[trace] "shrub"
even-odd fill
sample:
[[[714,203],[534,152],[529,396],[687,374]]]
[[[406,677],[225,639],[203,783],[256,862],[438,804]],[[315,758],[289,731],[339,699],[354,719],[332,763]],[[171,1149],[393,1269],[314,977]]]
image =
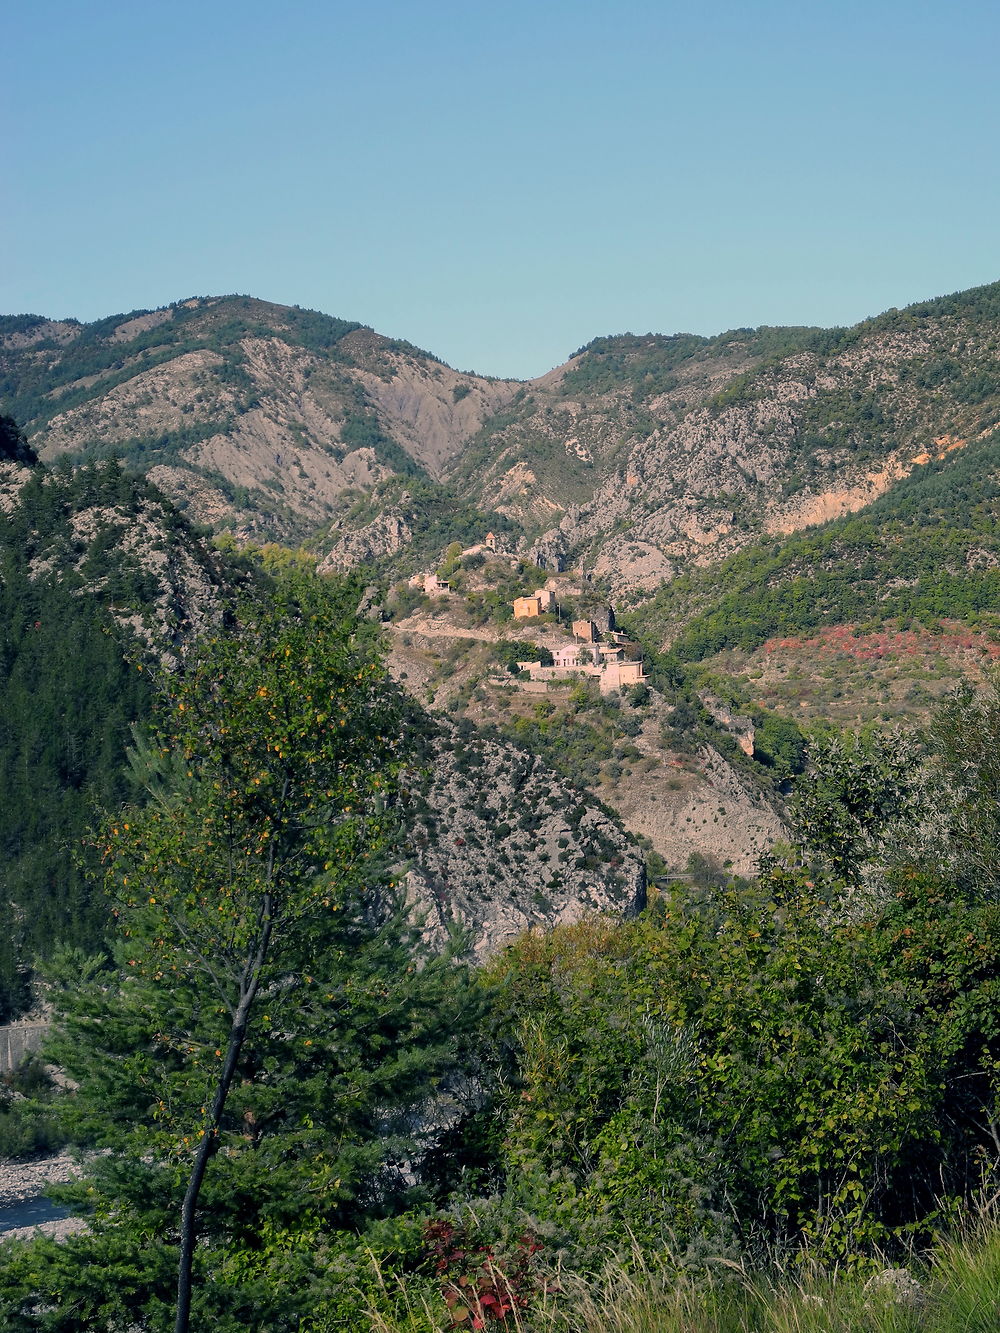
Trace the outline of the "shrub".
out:
[[[547,1218],[578,1257],[593,1243],[592,1219],[599,1216],[608,1247],[626,1249],[634,1241],[648,1254],[666,1245],[812,1245],[816,1254],[856,1264],[916,1233],[931,1234],[941,1192],[967,1197],[991,1148],[989,1129],[1000,1061],[1000,1019],[992,999],[1000,969],[1000,906],[962,900],[924,871],[898,872],[889,904],[842,923],[832,914],[833,890],[806,878],[806,872],[774,865],[757,884],[668,893],[636,922],[592,921],[521,939],[490,972],[504,983],[493,1038],[510,1063],[503,1157],[508,1196],[533,1216]]]

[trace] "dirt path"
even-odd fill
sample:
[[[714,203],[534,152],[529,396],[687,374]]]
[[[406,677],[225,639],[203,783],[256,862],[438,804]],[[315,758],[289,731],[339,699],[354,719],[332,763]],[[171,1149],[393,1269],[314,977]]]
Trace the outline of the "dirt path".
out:
[[[497,630],[487,627],[467,628],[454,626],[450,621],[428,618],[417,615],[413,615],[393,626],[393,632],[418,634],[427,637],[440,637],[468,639],[486,642],[499,642],[501,637]]]

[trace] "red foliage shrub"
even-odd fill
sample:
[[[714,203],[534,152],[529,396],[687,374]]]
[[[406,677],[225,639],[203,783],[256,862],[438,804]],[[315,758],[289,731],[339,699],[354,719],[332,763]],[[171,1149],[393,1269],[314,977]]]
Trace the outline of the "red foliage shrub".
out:
[[[481,1242],[467,1225],[457,1225],[446,1218],[428,1223],[423,1234],[428,1258],[441,1284],[442,1296],[449,1310],[452,1328],[468,1327],[477,1330],[506,1326],[509,1314],[529,1308],[532,1297],[543,1288],[533,1269],[532,1258],[542,1247],[536,1237],[526,1233],[519,1237],[514,1254],[502,1261],[498,1260],[491,1246]]]

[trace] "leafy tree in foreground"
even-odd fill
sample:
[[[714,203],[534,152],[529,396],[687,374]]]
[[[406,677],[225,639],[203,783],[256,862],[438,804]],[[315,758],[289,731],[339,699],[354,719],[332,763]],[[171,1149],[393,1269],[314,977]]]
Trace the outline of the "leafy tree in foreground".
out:
[[[929,744],[933,776],[940,790],[944,828],[937,847],[947,871],[962,884],[995,901],[1000,890],[1000,674],[995,673],[979,691],[965,681],[938,709],[930,730]]]
[[[886,736],[845,733],[817,738],[808,748],[809,768],[797,781],[791,812],[793,835],[803,853],[817,860],[849,885],[858,885],[867,869],[894,859],[911,860],[916,851],[914,841],[919,823],[927,814],[927,795],[920,771],[920,756],[913,741],[899,734]]]
[[[237,634],[211,641],[168,688],[154,742],[145,752],[152,799],[107,825],[102,844],[119,928],[114,963],[63,957],[52,1055],[79,1085],[72,1109],[78,1130],[108,1151],[75,1193],[92,1211],[92,1235],[32,1252],[0,1280],[6,1327],[188,1329],[194,1312],[198,1327],[298,1328],[318,1235],[388,1210],[404,1189],[402,1163],[413,1155],[412,1115],[451,1061],[461,1026],[460,972],[444,959],[417,964],[380,866],[392,842],[388,803],[402,757],[396,704],[367,629],[359,629],[350,598],[301,579],[295,603],[245,613]],[[167,1283],[171,1267],[178,1272],[176,1310]],[[108,1281],[95,1279],[96,1264],[109,1269]]]

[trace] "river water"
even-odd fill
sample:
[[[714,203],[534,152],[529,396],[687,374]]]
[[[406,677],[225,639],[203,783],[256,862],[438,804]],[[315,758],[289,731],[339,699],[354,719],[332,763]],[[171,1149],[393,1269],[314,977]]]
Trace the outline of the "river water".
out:
[[[35,1226],[45,1222],[55,1221],[69,1216],[69,1210],[62,1205],[55,1203],[42,1195],[0,1208],[0,1235],[21,1228]]]
[[[72,1179],[78,1169],[66,1152],[45,1158],[19,1159],[0,1159],[0,1238],[10,1232],[45,1224],[55,1223],[70,1216],[68,1209],[47,1197],[47,1192],[53,1184]]]

